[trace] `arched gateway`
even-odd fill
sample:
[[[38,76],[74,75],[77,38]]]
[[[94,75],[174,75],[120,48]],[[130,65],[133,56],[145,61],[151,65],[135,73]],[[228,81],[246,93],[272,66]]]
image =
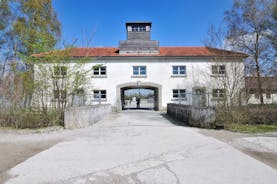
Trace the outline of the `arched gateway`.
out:
[[[126,103],[124,95],[127,90],[134,89],[148,90],[153,91],[153,109],[156,110],[161,110],[162,106],[162,86],[158,84],[149,82],[143,82],[137,81],[139,82],[133,82],[117,85],[116,93],[117,101],[117,111],[120,111],[126,109]],[[140,105],[136,106],[139,107]]]

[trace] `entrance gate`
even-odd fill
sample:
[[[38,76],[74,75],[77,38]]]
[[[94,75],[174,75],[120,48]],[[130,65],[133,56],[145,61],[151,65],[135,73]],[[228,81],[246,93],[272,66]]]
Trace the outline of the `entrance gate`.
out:
[[[153,83],[147,82],[142,82],[138,81],[138,82],[127,83],[123,84],[117,86],[117,110],[119,111],[129,109],[136,109],[157,110],[161,110],[162,102],[162,96],[161,91],[162,93],[162,89],[161,85]]]
[[[130,89],[126,88],[123,88],[122,91],[122,110],[129,109],[141,109],[154,110],[155,108],[155,100],[158,100],[155,98],[156,92],[155,94],[155,89],[137,88]]]

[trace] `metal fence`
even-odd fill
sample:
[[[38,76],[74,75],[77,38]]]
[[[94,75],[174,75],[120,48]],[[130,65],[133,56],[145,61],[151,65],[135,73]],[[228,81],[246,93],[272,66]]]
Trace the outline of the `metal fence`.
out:
[[[173,103],[186,105],[190,105],[194,107],[212,107],[218,105],[218,104],[223,102],[225,99],[221,97],[214,97],[212,93],[185,93],[185,96],[184,94],[180,95],[177,96],[179,97],[172,98],[170,103]],[[94,105],[104,103],[108,100],[101,98],[95,99],[93,94],[87,94],[85,95],[76,95],[70,99],[71,101],[70,106],[79,106]],[[154,108],[155,101],[154,98],[150,98],[152,99],[140,99],[140,107],[150,108]],[[135,100],[124,100],[123,104],[125,108],[133,108],[137,107],[137,101]]]
[[[77,107],[84,106],[85,106],[101,104],[106,102],[107,101],[106,98],[94,98],[96,97],[92,94],[88,94],[84,95],[76,95],[72,96],[69,103],[68,102],[69,106]]]
[[[172,99],[172,103],[187,105],[189,105],[195,107],[212,107],[216,106],[221,103],[225,101],[227,99],[224,97],[219,97],[221,96],[216,97],[211,93],[187,93],[184,95],[180,95],[176,98],[174,98]]]

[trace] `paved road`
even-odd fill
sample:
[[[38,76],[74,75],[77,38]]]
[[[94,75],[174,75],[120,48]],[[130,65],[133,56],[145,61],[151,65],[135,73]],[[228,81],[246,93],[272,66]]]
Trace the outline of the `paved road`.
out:
[[[137,111],[127,111],[117,114],[113,114],[94,126],[75,133],[71,140],[64,141],[32,157],[8,171],[11,178],[6,183],[69,183],[124,184],[155,184],[223,184],[243,184],[247,183],[258,184],[269,184],[276,183],[277,179],[277,171],[239,151],[227,144],[210,137],[199,134],[197,129],[185,127],[175,126],[157,112]]]

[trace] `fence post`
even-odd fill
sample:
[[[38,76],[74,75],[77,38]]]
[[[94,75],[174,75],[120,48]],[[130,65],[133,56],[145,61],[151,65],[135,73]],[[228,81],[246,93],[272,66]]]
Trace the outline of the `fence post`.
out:
[[[207,93],[208,97],[208,107],[210,107],[210,95],[209,94],[211,93]]]

